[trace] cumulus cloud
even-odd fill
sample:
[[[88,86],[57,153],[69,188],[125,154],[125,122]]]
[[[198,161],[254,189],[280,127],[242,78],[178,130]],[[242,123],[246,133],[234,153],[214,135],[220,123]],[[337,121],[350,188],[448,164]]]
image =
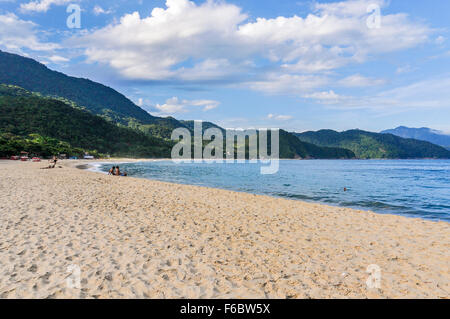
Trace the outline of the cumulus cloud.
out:
[[[41,0],[37,1],[31,1],[27,3],[24,3],[20,5],[20,10],[23,12],[47,12],[50,8],[51,6],[56,5],[62,5],[74,2],[74,0]],[[76,3],[77,0],[75,0]]]
[[[30,21],[22,20],[13,13],[9,13],[4,15],[0,15],[0,45],[10,51],[21,52],[22,49],[30,49],[36,51],[50,51],[59,48],[59,45],[53,43],[43,42],[38,39],[37,34],[37,25]]]
[[[325,81],[323,74],[353,63],[363,63],[369,56],[411,48],[428,40],[432,30],[422,23],[413,21],[405,14],[389,14],[381,16],[381,27],[373,29],[367,26],[367,9],[370,4],[386,5],[384,0],[357,0],[315,4],[312,12],[305,17],[298,16],[250,19],[238,6],[222,1],[210,0],[200,4],[185,0],[166,0],[166,8],[154,8],[149,16],[142,16],[137,12],[126,14],[117,22],[72,40],[71,44],[82,48],[89,61],[108,64],[129,79],[156,81],[177,81],[192,82],[216,80],[232,83],[240,82],[253,89],[274,93],[290,92],[300,94],[318,87]],[[310,78],[313,84],[307,83]],[[352,79],[346,79],[349,84]]]
[[[153,107],[147,108],[147,110],[158,115],[164,116],[177,114],[182,113],[186,113],[195,109],[195,108],[199,108],[204,111],[209,111],[216,108],[220,105],[220,102],[213,100],[181,100],[177,97],[173,97],[166,100],[165,104],[157,104]],[[139,99],[139,102],[142,106],[143,102],[142,99]]]

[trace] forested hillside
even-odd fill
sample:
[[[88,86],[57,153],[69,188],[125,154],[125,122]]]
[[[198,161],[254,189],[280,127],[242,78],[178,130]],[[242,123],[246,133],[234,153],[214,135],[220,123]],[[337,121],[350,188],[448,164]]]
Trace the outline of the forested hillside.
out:
[[[72,107],[61,101],[49,98],[45,98],[33,95],[25,90],[19,88],[0,86],[0,133],[2,133],[2,139],[0,152],[2,157],[12,155],[23,150],[46,156],[55,154],[55,140],[63,143],[57,153],[79,154],[81,149],[88,151],[119,156],[142,157],[169,157],[172,143],[161,139],[148,136],[141,132],[128,128],[118,126],[88,112]],[[24,146],[28,142],[34,141],[41,146],[31,149]],[[53,145],[47,148],[46,143]]]
[[[315,132],[293,133],[302,141],[307,142],[322,146],[337,147],[345,148],[353,151],[358,158],[365,159],[385,158],[396,159],[429,158],[450,158],[450,152],[444,148],[427,142],[411,139],[406,139],[389,134],[382,134],[369,132],[358,130],[351,130],[340,133],[332,130],[323,130]]]

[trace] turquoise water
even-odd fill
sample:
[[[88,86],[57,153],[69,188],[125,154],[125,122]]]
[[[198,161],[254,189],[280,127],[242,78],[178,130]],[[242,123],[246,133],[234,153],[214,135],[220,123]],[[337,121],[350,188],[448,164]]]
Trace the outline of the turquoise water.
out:
[[[188,163],[180,164],[169,161],[120,164],[121,171],[125,170],[131,176],[184,184],[197,185],[306,201],[323,203],[331,205],[348,207],[378,212],[450,222],[450,160],[375,160],[365,161],[343,160],[314,160],[308,161],[282,160],[278,174],[272,175],[260,175],[260,164],[234,164]],[[107,171],[112,165],[100,165],[100,170]],[[344,188],[349,189],[344,193]]]

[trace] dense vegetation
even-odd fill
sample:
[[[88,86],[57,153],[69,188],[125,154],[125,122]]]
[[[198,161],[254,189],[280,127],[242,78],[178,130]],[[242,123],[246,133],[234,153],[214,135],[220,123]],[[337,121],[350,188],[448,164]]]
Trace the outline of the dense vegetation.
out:
[[[62,98],[69,101],[73,101],[77,105],[86,109],[95,114],[103,116],[107,120],[127,125],[131,122],[147,125],[151,124],[171,126],[172,119],[167,119],[150,116],[150,114],[136,105],[123,95],[113,89],[98,83],[86,79],[71,77],[59,72],[54,71],[49,69],[44,65],[32,59],[9,53],[0,51],[0,83],[11,84],[19,86],[31,92],[38,92],[44,96],[50,96],[56,98]],[[183,126],[179,122],[177,127]]]
[[[283,130],[279,130],[279,157],[283,159],[351,159],[356,157],[353,152],[346,149],[329,147],[321,147],[301,141],[293,135]],[[234,147],[235,159],[240,152],[244,152],[246,159],[250,159],[249,150],[249,135],[242,136],[244,133],[243,131],[241,137],[243,138],[241,143],[241,139],[235,140]],[[217,128],[222,131],[223,141],[224,158],[227,157],[226,150],[226,141],[228,132],[224,129],[212,123],[210,123],[204,126],[204,131],[209,128]],[[267,151],[269,156],[272,156],[271,141],[271,133],[269,130],[267,138]],[[259,132],[255,131],[257,136],[253,135],[256,139],[259,147]],[[205,140],[202,145],[205,146],[211,142]]]
[[[355,154],[351,151],[347,149],[335,147],[322,147],[315,145],[311,143],[301,141],[292,134],[282,130],[280,130],[280,154],[283,154],[283,158],[287,158],[322,159],[350,159],[355,158]]]
[[[58,100],[36,96],[20,88],[0,86],[0,133],[3,133],[1,142],[2,146],[0,156],[7,156],[15,154],[19,151],[29,151],[44,156],[60,153],[79,155],[81,149],[93,153],[97,152],[117,156],[146,157],[169,157],[172,143],[161,139],[148,136],[141,132],[128,128],[118,126],[88,112],[78,109]],[[26,147],[27,143],[40,144],[42,150],[32,147]],[[18,91],[21,94],[15,95]],[[59,145],[58,149],[53,148]]]
[[[57,139],[42,136],[38,134],[31,134],[27,136],[19,136],[9,133],[0,133],[0,157],[9,157],[13,155],[20,155],[23,150],[33,156],[50,157],[56,154],[66,154],[69,156],[73,156],[82,157],[87,151],[91,155],[97,157],[102,156],[97,151],[93,150],[89,151],[81,148],[74,148],[69,143],[61,141]]]
[[[71,106],[60,100],[38,96],[16,86],[6,85],[0,85],[0,129],[1,137],[0,156],[9,156],[25,151],[38,155],[45,156],[61,153],[79,156],[86,152],[95,155],[100,153],[118,156],[147,157],[169,157],[173,143],[157,138],[151,137],[139,131],[124,127],[120,127],[88,112]],[[354,154],[350,151],[336,148],[319,147],[311,144],[302,142],[288,132],[280,131],[280,157],[285,158],[353,158]],[[223,129],[211,123],[204,123],[203,130],[212,127]],[[189,129],[193,131],[193,121],[187,121],[183,123]],[[236,145],[236,149],[244,146]],[[205,140],[204,145],[209,143]]]
[[[355,158],[355,154],[353,152],[346,149],[331,147],[321,147],[308,143],[303,142],[290,133],[280,129],[280,157],[286,159],[338,159],[342,158],[344,159]],[[202,122],[203,130],[204,131],[210,128],[216,128],[221,130],[225,139],[226,133],[225,129],[211,122]],[[194,121],[181,121],[187,128],[193,132],[194,128]],[[236,145],[235,149],[244,147],[248,148],[248,139],[246,139],[246,145]],[[268,148],[269,153],[271,152],[269,143]],[[246,154],[248,154],[248,150],[247,148]],[[267,139],[270,143],[270,138]]]
[[[386,159],[438,158],[450,158],[450,152],[446,149],[428,142],[402,138],[389,134],[382,134],[369,132],[358,130],[351,130],[340,133],[332,130],[323,130],[315,132],[293,133],[302,141],[322,146],[346,148],[354,152],[358,158],[365,159],[373,159],[375,158]]]

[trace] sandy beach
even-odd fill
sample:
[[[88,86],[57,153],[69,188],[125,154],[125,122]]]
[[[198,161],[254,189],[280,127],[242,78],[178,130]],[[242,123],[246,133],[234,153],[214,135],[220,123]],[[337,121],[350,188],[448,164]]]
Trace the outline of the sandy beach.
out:
[[[0,298],[450,298],[450,224],[368,212],[207,188],[172,184],[149,180],[109,176],[75,168],[63,162],[61,169],[41,170],[47,163],[0,162]],[[370,275],[367,270],[370,264],[379,267],[379,288],[367,286],[366,282]]]

